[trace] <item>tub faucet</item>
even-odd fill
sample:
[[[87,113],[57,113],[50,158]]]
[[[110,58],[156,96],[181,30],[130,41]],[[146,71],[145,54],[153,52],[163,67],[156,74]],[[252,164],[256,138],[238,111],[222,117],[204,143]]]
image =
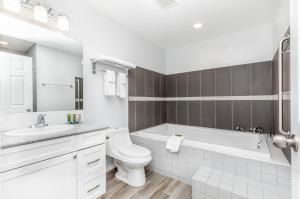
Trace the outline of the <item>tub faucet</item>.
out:
[[[48,126],[45,121],[46,114],[39,114],[36,122],[35,127],[40,128],[47,126]]]
[[[236,130],[239,131],[245,132],[245,128],[244,128],[240,126],[236,126]]]
[[[264,132],[263,128],[259,127],[254,127],[256,128],[250,128],[249,131],[253,133],[262,134],[264,134]]]

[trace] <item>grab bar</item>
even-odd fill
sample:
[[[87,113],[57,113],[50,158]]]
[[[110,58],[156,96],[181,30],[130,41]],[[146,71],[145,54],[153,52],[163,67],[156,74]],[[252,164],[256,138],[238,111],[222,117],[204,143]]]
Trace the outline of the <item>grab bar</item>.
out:
[[[279,121],[279,131],[282,135],[286,136],[290,136],[291,134],[291,132],[287,132],[283,130],[283,114],[282,116],[283,108],[283,100],[282,95],[283,97],[282,84],[282,56],[284,52],[283,51],[283,44],[284,42],[289,40],[290,38],[290,36],[288,35],[281,40],[279,44],[279,49],[278,66],[278,76],[279,82],[278,89],[278,96],[279,100],[278,103]]]
[[[296,152],[298,151],[298,142],[295,135],[290,132],[287,132],[283,130],[283,114],[282,116],[283,108],[283,100],[282,95],[283,97],[282,84],[282,55],[287,52],[287,49],[283,50],[283,44],[284,42],[289,40],[290,38],[291,37],[287,36],[280,41],[279,46],[278,65],[278,74],[279,80],[278,79],[279,84],[278,87],[279,90],[278,95],[279,99],[278,99],[279,127],[279,132],[280,134],[275,135],[273,138],[273,144],[277,147],[283,149],[287,148],[292,149]]]

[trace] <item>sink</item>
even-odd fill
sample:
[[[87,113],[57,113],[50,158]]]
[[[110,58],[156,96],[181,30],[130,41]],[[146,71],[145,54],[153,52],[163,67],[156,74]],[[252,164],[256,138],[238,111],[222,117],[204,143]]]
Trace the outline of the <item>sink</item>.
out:
[[[39,128],[24,128],[8,131],[4,133],[7,136],[37,136],[55,134],[65,132],[73,129],[75,127],[70,125],[66,125],[62,124],[64,125],[52,125]]]

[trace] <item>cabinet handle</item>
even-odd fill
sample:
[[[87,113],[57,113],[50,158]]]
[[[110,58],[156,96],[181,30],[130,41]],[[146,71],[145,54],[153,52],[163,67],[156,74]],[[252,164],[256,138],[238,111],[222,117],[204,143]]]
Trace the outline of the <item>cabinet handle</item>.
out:
[[[100,161],[100,157],[99,159],[97,159],[93,161],[87,163],[87,165],[90,165],[96,163]]]
[[[87,193],[89,193],[100,187],[100,185],[97,185],[93,188],[88,190]]]
[[[77,155],[74,155],[73,157],[74,161],[77,157]]]

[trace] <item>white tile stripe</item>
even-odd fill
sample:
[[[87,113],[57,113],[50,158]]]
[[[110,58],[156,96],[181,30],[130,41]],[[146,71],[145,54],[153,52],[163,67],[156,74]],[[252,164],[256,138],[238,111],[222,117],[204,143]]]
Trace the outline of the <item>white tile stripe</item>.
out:
[[[129,101],[223,101],[227,100],[232,101],[253,100],[276,100],[278,99],[278,95],[258,95],[256,96],[218,96],[198,97],[153,97],[129,97]],[[288,100],[289,98],[289,96],[288,95],[284,95],[284,100]]]

